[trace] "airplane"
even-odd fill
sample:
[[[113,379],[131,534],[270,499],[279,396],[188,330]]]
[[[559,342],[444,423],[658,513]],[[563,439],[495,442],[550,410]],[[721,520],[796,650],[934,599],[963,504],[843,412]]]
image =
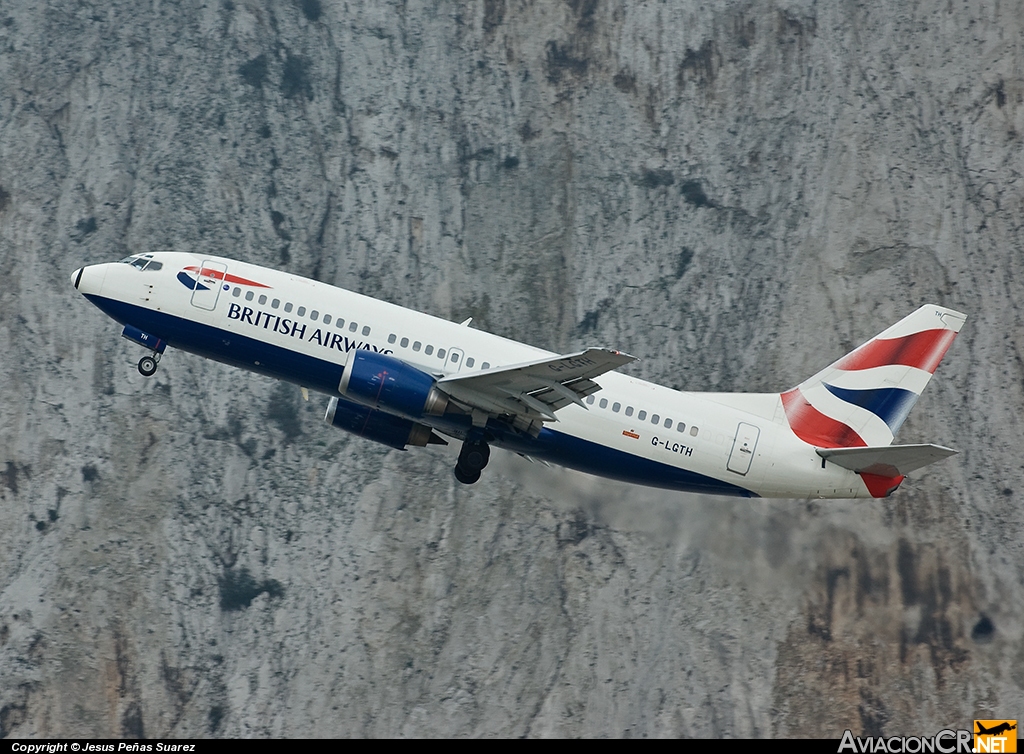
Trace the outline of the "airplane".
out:
[[[636,359],[618,350],[594,346],[570,354],[557,354],[470,327],[471,319],[456,323],[296,275],[226,258],[180,252],[154,252],[75,269],[71,277],[75,289],[123,327],[122,336],[148,350],[138,363],[139,373],[152,377],[168,346],[291,383],[329,396],[325,420],[333,426],[396,449],[462,442],[454,474],[465,485],[478,481],[494,446],[534,461],[646,486],[689,492],[730,496],[814,499],[888,497],[909,473],[958,452],[936,444],[892,445],[894,437],[966,320],[966,315],[941,306],[925,305],[795,387],[779,393],[681,392],[614,371]]]
[[[1016,729],[1016,725],[1010,725],[1009,722],[1003,722],[990,729],[986,729],[980,722],[976,721],[976,724],[979,731],[975,732],[979,735],[990,735],[997,736],[1002,733],[1011,731]]]

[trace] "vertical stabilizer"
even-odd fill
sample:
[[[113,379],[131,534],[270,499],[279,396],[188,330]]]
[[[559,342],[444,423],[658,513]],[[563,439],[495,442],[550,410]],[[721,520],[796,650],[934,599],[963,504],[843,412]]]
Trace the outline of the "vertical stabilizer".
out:
[[[795,434],[807,443],[820,447],[829,448],[889,445],[924,389],[966,319],[965,314],[935,305],[925,305],[858,348],[781,396],[787,419]]]

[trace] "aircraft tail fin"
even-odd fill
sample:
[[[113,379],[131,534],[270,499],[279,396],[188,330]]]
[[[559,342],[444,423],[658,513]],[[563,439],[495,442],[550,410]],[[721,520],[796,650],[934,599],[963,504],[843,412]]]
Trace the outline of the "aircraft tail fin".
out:
[[[809,444],[825,448],[880,446],[890,444],[966,320],[966,314],[935,305],[925,305],[796,387],[781,394],[787,419],[795,434]]]

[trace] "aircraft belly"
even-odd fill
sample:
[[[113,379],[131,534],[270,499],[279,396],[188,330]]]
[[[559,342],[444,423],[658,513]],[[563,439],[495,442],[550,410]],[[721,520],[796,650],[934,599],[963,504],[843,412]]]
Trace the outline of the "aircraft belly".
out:
[[[336,394],[344,365],[332,362],[196,321],[118,301],[90,296],[91,302],[121,324],[131,324],[166,341],[172,347],[329,394]]]
[[[644,430],[639,439],[624,435],[619,422],[605,421],[592,414],[583,414],[581,409],[568,407],[559,411],[560,422],[546,425],[536,439],[519,436],[500,437],[494,442],[497,446],[593,475],[646,486],[683,491],[749,497],[758,496],[747,487],[710,475],[703,464],[698,464],[699,452],[693,449],[689,457],[681,447],[654,445],[653,441],[656,436]]]
[[[647,486],[684,491],[745,497],[757,497],[755,493],[737,485],[677,466],[545,427],[538,438],[529,447],[520,451],[537,458],[594,475]]]

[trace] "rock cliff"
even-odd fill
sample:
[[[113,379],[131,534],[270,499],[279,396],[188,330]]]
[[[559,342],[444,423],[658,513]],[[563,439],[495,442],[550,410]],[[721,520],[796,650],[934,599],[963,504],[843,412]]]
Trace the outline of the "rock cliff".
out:
[[[915,736],[1020,712],[1024,698],[1024,465],[1021,461],[1024,136],[1024,17],[1016,3],[872,0],[866,3],[565,0],[454,2],[196,1],[5,3],[0,6],[0,736],[390,736],[394,735],[837,736],[843,731]],[[148,381],[134,370],[139,351],[69,286],[74,267],[157,249],[197,250],[272,265],[558,351],[599,343],[642,356],[632,373],[687,390],[783,390],[926,301],[965,310],[970,320],[899,436],[902,441],[948,443],[962,455],[914,475],[892,499],[866,502],[736,501],[629,488],[537,466],[498,452],[482,483],[466,489],[452,478],[453,448],[397,452],[346,436],[321,423],[323,397],[304,403],[297,389],[171,351]]]

